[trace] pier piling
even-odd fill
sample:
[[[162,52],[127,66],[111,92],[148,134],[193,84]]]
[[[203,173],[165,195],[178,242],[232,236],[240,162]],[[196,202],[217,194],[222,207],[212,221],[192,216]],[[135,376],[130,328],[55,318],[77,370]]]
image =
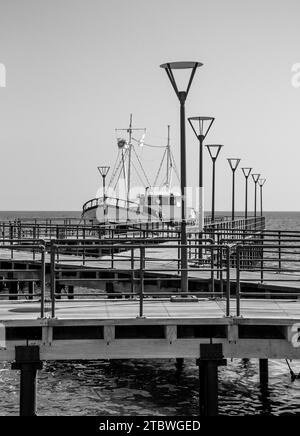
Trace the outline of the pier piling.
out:
[[[268,365],[268,359],[259,359],[259,369],[260,381],[260,385],[262,389],[267,389],[268,387],[269,376]]]
[[[227,364],[226,359],[223,359],[223,355],[222,344],[200,344],[200,359],[196,360],[199,367],[199,412],[200,416],[218,416],[218,366],[224,366]]]
[[[175,366],[176,368],[177,373],[181,373],[184,367],[184,359],[182,358],[176,358]]]
[[[40,361],[39,346],[15,346],[15,361],[12,365],[12,370],[20,370],[20,416],[36,416],[36,380],[37,370],[42,369],[42,362]]]

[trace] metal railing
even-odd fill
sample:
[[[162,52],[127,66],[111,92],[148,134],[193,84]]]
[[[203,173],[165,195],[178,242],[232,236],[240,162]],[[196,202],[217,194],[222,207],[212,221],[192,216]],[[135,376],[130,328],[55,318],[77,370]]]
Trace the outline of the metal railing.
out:
[[[262,239],[255,244],[255,252],[251,254],[251,264],[249,257],[249,244],[236,245],[236,315],[241,316],[241,300],[243,297],[248,298],[291,298],[295,299],[300,298],[300,239],[296,238],[291,239],[285,238],[284,243],[281,239]],[[249,283],[257,283],[258,286],[255,292],[249,289]],[[245,291],[241,290],[244,286]]]
[[[0,222],[0,239],[43,239],[47,240],[54,239],[62,239],[75,238],[79,240],[91,238],[107,238],[145,237],[154,235],[154,234],[168,238],[173,234],[180,235],[180,223],[167,221],[145,222],[137,223],[131,222],[114,224],[96,225],[91,225],[86,222],[80,223],[73,223],[69,220],[59,223],[54,220],[43,220],[39,221],[35,219],[34,221],[18,220],[11,222],[4,221]],[[210,238],[218,234],[220,238],[224,238],[253,231],[260,231],[264,228],[265,222],[263,217],[243,219],[238,219],[234,221],[228,220],[228,217],[218,217],[216,221],[212,223],[209,217],[206,217],[204,232]],[[199,229],[196,225],[188,227],[188,231],[191,235],[199,233]]]
[[[70,259],[66,257],[64,253],[65,245],[58,242],[53,243],[51,247],[51,316],[55,317],[56,300],[61,298],[61,291],[57,292],[57,283],[79,284],[83,283],[86,287],[90,283],[97,287],[104,283],[116,283],[124,289],[112,292],[97,291],[89,292],[84,291],[75,295],[67,293],[63,294],[73,299],[77,297],[101,297],[104,301],[108,298],[120,298],[137,299],[139,303],[139,316],[144,316],[144,301],[152,298],[159,299],[169,298],[175,295],[184,297],[191,296],[197,297],[224,298],[226,302],[226,316],[230,316],[230,287],[229,248],[223,245],[219,246],[210,243],[204,244],[194,243],[185,247],[196,255],[201,247],[204,254],[199,265],[198,259],[190,255],[189,260],[188,273],[199,272],[207,276],[209,290],[190,291],[186,293],[179,291],[181,272],[186,271],[181,265],[180,255],[182,245],[171,241],[167,248],[170,252],[167,258],[164,254],[163,262],[159,255],[155,258],[147,251],[154,249],[162,252],[166,250],[166,246],[158,246],[145,241],[141,243],[132,243],[130,247],[122,245],[118,246],[109,244],[102,244],[99,248],[108,250],[110,254],[99,259],[87,255],[92,245],[76,245],[71,248],[77,252],[81,250],[81,254],[72,259],[73,266],[70,266]],[[154,280],[163,280],[174,283],[174,291],[144,289]],[[125,247],[128,251],[126,256],[112,254],[116,248],[120,254]],[[219,265],[214,261],[221,251],[223,261]],[[216,281],[218,281],[218,291],[216,287]],[[117,272],[118,278],[113,277]],[[63,276],[67,270],[67,277]],[[106,287],[111,290],[110,286]],[[101,273],[105,273],[104,277]]]
[[[16,253],[21,253],[25,246],[21,244],[13,244],[7,243],[4,248],[10,253],[10,257],[2,257],[0,261],[0,283],[2,288],[0,294],[1,299],[3,298],[7,298],[11,300],[18,300],[20,295],[18,285],[25,282],[30,283],[34,283],[39,282],[39,291],[33,291],[26,296],[32,301],[36,296],[40,304],[40,317],[44,319],[45,313],[46,278],[46,250],[44,245],[42,245],[37,241],[32,244],[26,244],[26,249],[32,249],[31,269],[27,268],[23,257],[16,257]],[[17,269],[10,268],[6,265],[13,262],[17,263]],[[19,279],[21,275],[23,279]],[[19,267],[24,265],[24,268]]]

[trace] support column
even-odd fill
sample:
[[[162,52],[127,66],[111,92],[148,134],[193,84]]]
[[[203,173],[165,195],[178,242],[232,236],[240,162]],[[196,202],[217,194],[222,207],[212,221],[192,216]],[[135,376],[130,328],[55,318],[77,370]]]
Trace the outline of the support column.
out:
[[[42,362],[40,361],[39,346],[15,346],[15,361],[12,365],[12,370],[21,370],[20,379],[20,416],[36,416],[36,380],[37,370],[42,369]]]
[[[28,284],[28,288],[29,300],[32,300],[33,299],[33,295],[35,290],[35,282],[31,281],[29,281]]]
[[[225,365],[227,364],[226,359],[223,358],[222,344],[200,344],[200,357],[197,361],[199,368],[199,408],[200,416],[218,416],[218,366]]]
[[[260,381],[260,385],[262,389],[268,389],[269,374],[268,367],[268,359],[259,359],[259,369]]]
[[[176,367],[176,371],[179,373],[181,373],[184,367],[184,359],[182,358],[176,358],[175,367]]]

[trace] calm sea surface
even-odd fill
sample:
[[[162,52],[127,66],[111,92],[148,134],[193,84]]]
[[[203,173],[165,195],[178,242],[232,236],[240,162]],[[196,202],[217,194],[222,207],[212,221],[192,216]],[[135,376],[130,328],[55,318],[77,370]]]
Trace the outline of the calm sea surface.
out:
[[[129,361],[101,362],[81,362],[46,364],[44,369],[40,372],[38,386],[38,414],[43,415],[184,415],[196,415],[198,411],[198,370],[193,360],[186,361],[184,370],[180,376],[176,375],[173,360],[127,360]],[[278,415],[286,414],[293,415],[300,415],[300,380],[291,382],[287,364],[283,361],[270,361],[270,376],[269,391],[267,395],[262,395],[258,381],[258,362],[254,359],[247,362],[239,360],[228,361],[228,366],[220,368],[220,413],[226,415],[257,415],[261,414]],[[19,376],[17,372],[11,370],[9,364],[0,364],[0,415],[18,415],[18,392]],[[300,230],[300,213],[279,212],[266,213],[268,228],[279,229]],[[0,212],[0,219],[14,219],[20,217],[79,217],[81,213],[71,212]],[[291,365],[294,372],[300,372],[300,361],[292,361]]]

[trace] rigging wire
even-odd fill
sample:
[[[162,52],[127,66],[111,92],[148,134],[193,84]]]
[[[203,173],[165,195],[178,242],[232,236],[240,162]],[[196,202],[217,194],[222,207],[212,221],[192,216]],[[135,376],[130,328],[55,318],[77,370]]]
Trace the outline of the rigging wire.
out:
[[[123,153],[121,156],[118,166],[116,170],[116,174],[119,170],[119,174],[117,178],[116,177],[116,182],[113,189],[115,190],[118,182],[121,176],[121,174],[123,170],[123,164],[125,164],[128,152],[128,149],[126,149],[124,154],[121,149],[121,153]],[[113,182],[113,179],[109,185]],[[125,182],[126,184],[126,179]]]
[[[140,176],[139,172],[136,167],[133,161],[132,164],[132,165],[135,170],[140,181],[142,185],[145,185],[144,181],[143,181],[141,176]]]
[[[172,158],[174,170],[179,183],[180,183],[180,178],[176,164],[176,163],[172,150],[170,150],[171,160]]]
[[[163,156],[161,160],[160,165],[155,178],[154,184],[153,186],[155,187],[157,183],[160,172],[162,168],[163,163],[165,158],[166,152],[167,151],[166,148],[163,154]]]
[[[146,143],[143,141],[137,140],[136,138],[132,137],[133,140],[139,144],[144,144],[141,146],[145,146],[153,148],[165,148],[165,146],[154,145]]]
[[[148,186],[151,186],[151,184],[145,171],[138,155],[134,147],[132,147],[132,148],[137,159],[141,168],[141,169],[148,184]]]
[[[113,169],[112,174],[109,181],[108,186],[109,188],[111,184],[112,183],[115,176],[115,174],[117,171],[117,167],[118,161],[120,157],[121,150],[119,148],[118,153],[117,158],[116,158]]]

